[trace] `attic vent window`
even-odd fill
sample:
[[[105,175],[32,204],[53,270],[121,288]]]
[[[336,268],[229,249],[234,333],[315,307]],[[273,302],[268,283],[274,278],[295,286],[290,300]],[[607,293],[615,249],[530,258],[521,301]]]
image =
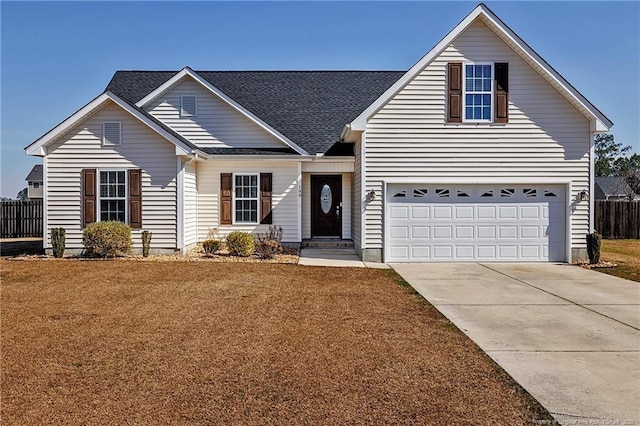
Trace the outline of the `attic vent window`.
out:
[[[116,145],[121,145],[121,122],[103,122],[103,145],[109,146]]]
[[[193,95],[182,95],[181,98],[181,117],[190,117],[197,116],[197,96]]]

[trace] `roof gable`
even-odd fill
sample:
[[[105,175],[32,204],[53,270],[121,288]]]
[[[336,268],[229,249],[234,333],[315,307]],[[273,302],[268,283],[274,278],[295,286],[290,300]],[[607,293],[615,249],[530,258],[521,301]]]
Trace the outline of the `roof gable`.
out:
[[[286,145],[302,155],[309,155],[306,151],[297,145],[292,141],[270,126],[265,122],[253,114],[208,81],[186,66],[168,80],[139,100],[136,104],[137,107],[143,108],[176,85],[187,77],[190,77],[211,93],[216,96],[258,126]]]
[[[247,110],[302,148],[310,154],[325,153],[340,140],[344,125],[354,118],[406,72],[402,71],[197,71],[198,75],[219,89]],[[134,104],[165,83],[175,75],[176,71],[117,71],[106,89]]]
[[[76,125],[99,109],[109,101],[113,102],[135,117],[161,136],[176,146],[176,152],[187,154],[198,148],[177,134],[146,112],[138,108],[108,91],[95,98],[48,132],[26,147],[25,149],[28,155],[42,156],[46,155],[46,146],[54,141]]]
[[[437,44],[399,79],[347,126],[352,130],[361,131],[365,130],[367,120],[393,97],[437,57],[461,34],[470,26],[479,19],[493,31],[510,47],[527,62],[580,111],[593,122],[592,131],[604,132],[609,130],[614,124],[594,106],[566,80],[501,20],[485,5],[481,3],[475,8]]]

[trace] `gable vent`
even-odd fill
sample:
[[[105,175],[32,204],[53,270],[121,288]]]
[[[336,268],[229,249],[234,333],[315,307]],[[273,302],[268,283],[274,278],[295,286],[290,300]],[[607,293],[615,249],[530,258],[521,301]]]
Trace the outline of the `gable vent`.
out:
[[[103,122],[103,145],[121,145],[121,122]]]
[[[197,96],[193,95],[182,95],[181,98],[181,116],[186,117],[197,116]]]

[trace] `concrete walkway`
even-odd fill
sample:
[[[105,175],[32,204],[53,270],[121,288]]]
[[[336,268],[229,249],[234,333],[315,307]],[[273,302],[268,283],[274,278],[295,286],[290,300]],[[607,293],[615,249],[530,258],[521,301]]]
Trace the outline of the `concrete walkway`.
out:
[[[567,264],[396,264],[390,265],[424,297],[473,340],[494,360],[553,414],[560,424],[640,424],[640,284]]]
[[[299,265],[316,266],[347,267],[362,267],[382,269],[389,269],[388,265],[382,263],[362,262],[353,249],[349,248],[332,249],[324,248],[304,248],[300,250]]]

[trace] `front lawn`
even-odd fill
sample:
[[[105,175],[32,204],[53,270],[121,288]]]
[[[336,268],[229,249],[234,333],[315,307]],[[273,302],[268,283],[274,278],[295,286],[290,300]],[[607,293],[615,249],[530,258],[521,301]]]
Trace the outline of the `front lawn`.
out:
[[[636,240],[630,239],[626,240],[602,240],[601,253],[601,260],[615,263],[619,266],[612,268],[603,268],[597,269],[598,271],[624,278],[640,282],[640,240]]]
[[[434,424],[514,425],[552,419],[540,406],[446,319],[409,289],[396,284],[392,271],[244,263],[162,262],[55,260],[1,260],[1,416],[3,424]]]

